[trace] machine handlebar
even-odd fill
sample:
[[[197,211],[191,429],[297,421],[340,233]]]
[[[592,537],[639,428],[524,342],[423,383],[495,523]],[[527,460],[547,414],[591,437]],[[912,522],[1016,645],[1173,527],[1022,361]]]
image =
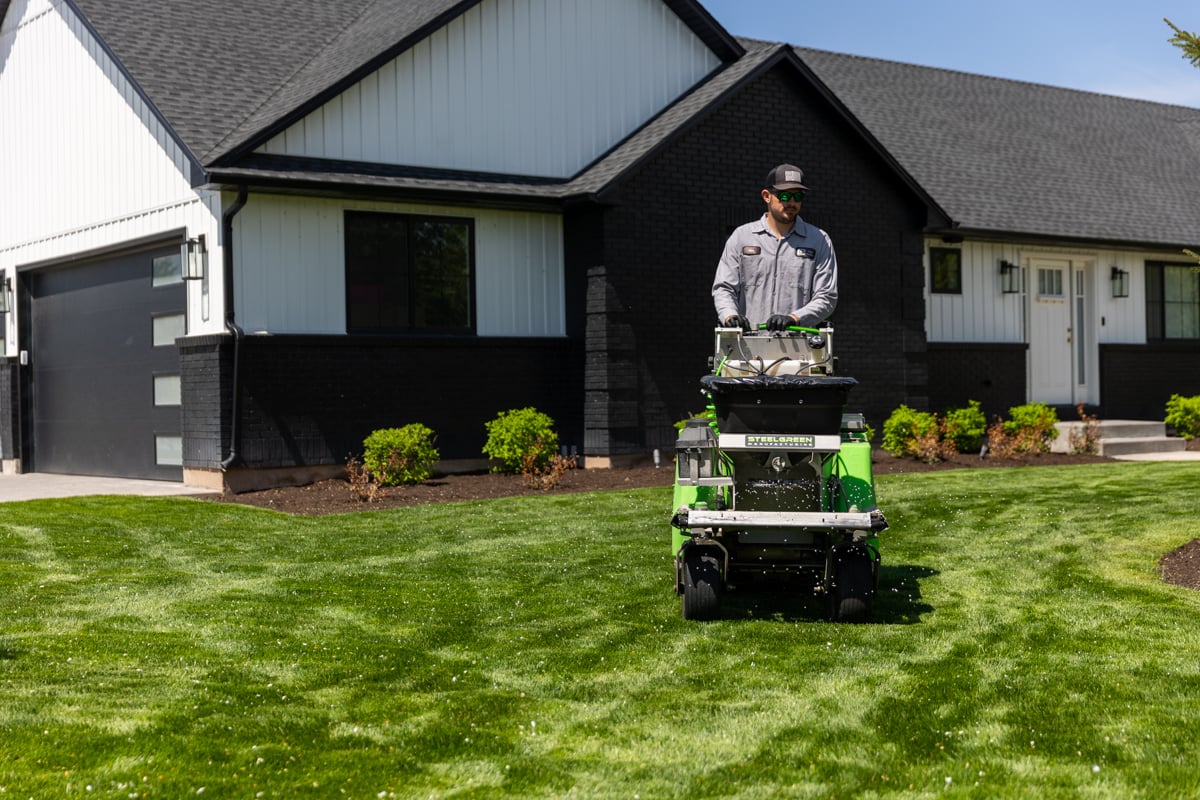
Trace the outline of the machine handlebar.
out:
[[[790,332],[797,332],[809,334],[820,334],[819,330],[814,328],[797,326],[789,326],[785,329]],[[768,329],[766,323],[758,325],[757,330],[764,330]]]

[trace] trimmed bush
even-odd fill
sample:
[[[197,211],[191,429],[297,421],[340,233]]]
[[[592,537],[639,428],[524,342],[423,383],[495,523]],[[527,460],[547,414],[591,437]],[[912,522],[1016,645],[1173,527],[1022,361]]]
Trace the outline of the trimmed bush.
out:
[[[960,453],[978,452],[987,431],[987,420],[981,409],[979,401],[971,400],[966,408],[949,409],[945,414],[942,424],[943,437],[954,445],[955,450]]]
[[[903,404],[894,410],[884,424],[883,433],[882,448],[898,457],[918,456],[919,447],[918,442],[926,440],[931,436],[936,440],[939,430],[937,417],[933,413],[917,411]]]
[[[420,483],[433,475],[433,469],[440,457],[439,451],[434,447],[435,434],[431,429],[419,423],[413,423],[400,428],[379,429],[373,432],[364,440],[363,467],[381,486],[389,486]]]
[[[496,418],[486,424],[487,440],[483,448],[483,453],[501,464],[491,467],[493,472],[505,472],[515,474],[526,474],[547,468],[558,451],[558,438],[552,418],[532,407],[500,412]]]
[[[1184,397],[1177,394],[1172,394],[1166,406],[1166,412],[1165,423],[1173,428],[1179,436],[1187,440],[1200,437],[1200,396]]]
[[[1014,451],[1020,453],[1049,452],[1050,444],[1058,435],[1055,425],[1059,420],[1056,412],[1044,403],[1034,403],[1009,408],[1009,419],[1003,423],[1003,431],[1014,439]]]

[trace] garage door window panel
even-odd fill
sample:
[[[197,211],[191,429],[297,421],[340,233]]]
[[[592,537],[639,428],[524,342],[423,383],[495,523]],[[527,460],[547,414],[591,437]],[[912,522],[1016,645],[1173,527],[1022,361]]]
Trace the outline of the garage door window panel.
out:
[[[177,374],[154,375],[154,406],[159,407],[181,405],[181,376]]]
[[[176,285],[183,282],[182,261],[181,253],[155,257],[152,261],[152,286],[156,287]]]
[[[182,450],[182,437],[178,435],[155,435],[155,442],[156,464],[160,466],[174,467],[183,465]]]
[[[174,346],[177,338],[185,336],[185,314],[166,314],[164,315],[157,315],[152,318],[153,332],[153,343],[154,347]]]

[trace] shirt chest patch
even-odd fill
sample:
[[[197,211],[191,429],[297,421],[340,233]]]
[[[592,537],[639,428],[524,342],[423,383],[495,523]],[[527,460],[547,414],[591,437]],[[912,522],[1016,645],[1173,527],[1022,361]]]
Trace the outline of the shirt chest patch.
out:
[[[815,249],[811,248],[796,248],[796,255],[801,258],[814,259],[816,254]]]
[[[744,246],[742,249],[742,255],[751,256],[756,256],[761,254],[761,247],[757,246]]]

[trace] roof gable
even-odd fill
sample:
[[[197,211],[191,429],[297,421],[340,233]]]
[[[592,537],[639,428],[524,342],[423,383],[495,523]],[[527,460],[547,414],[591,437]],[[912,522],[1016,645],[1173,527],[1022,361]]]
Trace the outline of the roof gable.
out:
[[[1200,181],[1200,110],[796,47],[798,56],[944,209],[958,227],[984,232],[1175,245],[1200,241],[1200,214],[1196,214],[1194,192]]]
[[[477,0],[260,0],[249,4],[236,0],[206,0],[194,3],[163,3],[150,0],[68,0],[201,162],[209,165],[244,152],[481,1]],[[663,0],[721,59],[732,60],[742,52],[734,40],[693,0]]]
[[[572,0],[562,3],[485,0],[439,28],[256,149],[266,154],[568,179],[701,82],[721,64],[714,54],[666,5],[655,0]]]

